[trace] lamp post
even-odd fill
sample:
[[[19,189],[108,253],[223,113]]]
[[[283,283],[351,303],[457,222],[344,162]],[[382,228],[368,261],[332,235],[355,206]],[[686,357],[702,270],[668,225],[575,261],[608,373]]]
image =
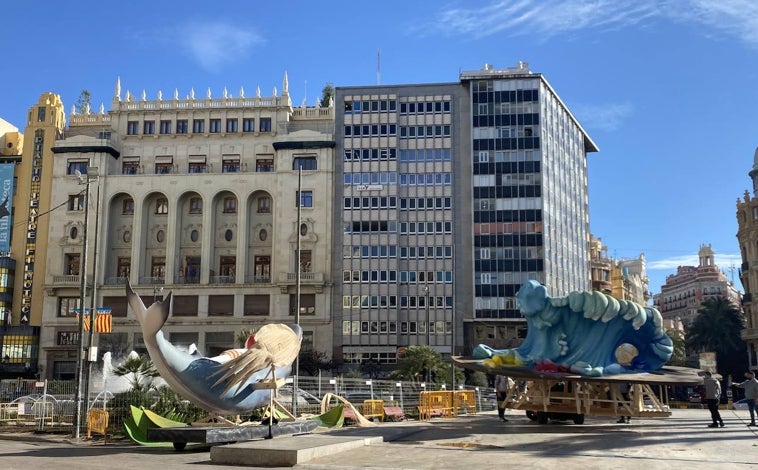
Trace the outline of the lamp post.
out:
[[[96,361],[96,347],[94,343],[95,321],[96,306],[97,302],[96,293],[98,236],[97,238],[100,207],[100,190],[98,168],[94,167],[88,167],[88,178],[91,177],[96,183],[96,188],[95,223],[93,241],[93,261],[92,276],[93,282],[90,294],[90,303],[89,318],[90,326],[87,345],[88,356],[86,359],[87,366],[84,372],[84,390],[83,394],[85,406],[85,409],[89,410],[89,404],[90,390],[89,386],[92,375],[92,366],[94,361]]]
[[[430,322],[429,287],[425,285],[424,289],[425,299],[426,326],[426,343],[427,347],[431,348],[430,339]],[[429,367],[427,369],[427,383],[431,383],[431,371]]]
[[[301,216],[302,194],[302,166],[298,168],[298,188],[296,201],[297,207],[297,212],[296,235],[297,239],[296,246],[296,302],[295,323],[299,328],[300,324],[300,313],[301,275]],[[298,356],[295,358],[293,382],[292,403],[292,414],[297,417],[298,376],[299,374],[299,351]]]
[[[80,437],[80,431],[82,420],[82,382],[84,369],[83,365],[84,355],[84,336],[83,332],[84,320],[84,316],[87,311],[85,307],[86,297],[86,274],[88,243],[89,201],[90,182],[97,181],[98,172],[98,168],[88,166],[86,175],[79,174],[79,184],[85,185],[84,212],[83,249],[80,258],[80,294],[79,303],[80,313],[78,321],[78,340],[76,377],[77,375],[76,398],[75,437],[78,441]],[[91,323],[90,328],[95,327]]]

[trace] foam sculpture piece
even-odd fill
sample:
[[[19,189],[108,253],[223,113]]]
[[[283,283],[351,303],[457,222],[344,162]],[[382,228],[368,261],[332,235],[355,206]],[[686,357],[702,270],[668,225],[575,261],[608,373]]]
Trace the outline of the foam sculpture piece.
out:
[[[128,304],[134,312],[141,326],[145,345],[151,360],[160,375],[172,389],[184,398],[207,411],[221,415],[245,414],[256,408],[269,404],[272,391],[270,386],[262,387],[262,382],[283,379],[291,373],[292,364],[299,352],[302,336],[302,329],[296,325],[272,324],[265,325],[248,338],[245,348],[228,350],[215,357],[203,357],[196,349],[189,352],[176,347],[167,340],[162,329],[169,315],[172,296],[171,292],[163,299],[146,308],[141,298],[135,293],[127,281],[126,290]]]
[[[518,348],[497,350],[481,343],[473,350],[473,358],[482,360],[483,365],[489,368],[528,368],[536,371],[573,373],[591,377],[657,371],[668,361],[673,353],[673,342],[662,328],[662,317],[656,309],[625,300],[618,300],[599,291],[571,292],[568,296],[551,298],[547,294],[547,289],[536,281],[530,280],[523,284],[516,296],[520,311],[527,321],[527,337]]]

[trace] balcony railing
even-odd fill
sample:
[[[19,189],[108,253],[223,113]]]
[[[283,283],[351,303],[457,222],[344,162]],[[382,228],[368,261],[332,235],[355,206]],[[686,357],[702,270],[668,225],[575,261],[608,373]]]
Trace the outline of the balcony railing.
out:
[[[235,276],[233,275],[228,275],[224,276],[210,276],[210,284],[233,284],[237,281],[235,281]]]
[[[77,274],[78,275],[53,275],[53,283],[57,285],[79,285],[81,281],[81,277]]]
[[[126,283],[127,279],[128,278],[121,276],[123,277],[106,277],[104,281],[105,286],[106,285],[122,285]]]
[[[165,281],[164,277],[140,277],[139,279],[139,283],[142,284],[163,284],[166,282]]]
[[[248,284],[270,284],[271,280],[270,276],[256,275],[245,276],[245,283]]]
[[[199,284],[200,282],[200,277],[198,276],[179,276],[174,279],[174,280],[176,284]]]
[[[323,283],[323,272],[300,272],[300,282],[307,284],[316,284]],[[293,283],[297,282],[297,273],[281,273],[280,278],[280,282],[285,283]]]

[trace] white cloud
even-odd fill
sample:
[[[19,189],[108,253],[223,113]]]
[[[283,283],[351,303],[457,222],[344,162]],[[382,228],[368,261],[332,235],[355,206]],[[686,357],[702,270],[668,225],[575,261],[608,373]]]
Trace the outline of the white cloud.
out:
[[[753,0],[721,0],[717,2],[710,0],[493,0],[483,7],[475,8],[471,7],[451,8],[441,10],[427,27],[438,30],[448,35],[463,35],[479,38],[499,33],[515,36],[527,34],[546,38],[583,30],[606,31],[647,24],[656,20],[698,24],[705,27],[701,33],[733,36],[753,47],[758,47],[758,3]]]
[[[612,131],[621,127],[623,120],[632,114],[634,110],[634,106],[630,103],[609,103],[600,105],[576,105],[572,107],[573,112],[584,128],[588,130],[595,130]]]
[[[221,66],[241,60],[247,56],[253,47],[264,42],[263,38],[252,29],[235,25],[229,22],[204,20],[202,21],[189,21],[172,26],[162,30],[155,30],[135,35],[139,40],[149,42],[154,41],[160,43],[161,47],[179,48],[180,51],[198,63],[205,69],[214,70]]]
[[[675,274],[678,266],[698,266],[699,262],[698,255],[694,254],[692,255],[687,255],[671,257],[658,260],[647,260],[646,267],[647,271],[654,270],[660,270],[671,271],[671,274]],[[714,263],[723,271],[728,271],[731,266],[738,267],[742,264],[741,254],[715,254]]]

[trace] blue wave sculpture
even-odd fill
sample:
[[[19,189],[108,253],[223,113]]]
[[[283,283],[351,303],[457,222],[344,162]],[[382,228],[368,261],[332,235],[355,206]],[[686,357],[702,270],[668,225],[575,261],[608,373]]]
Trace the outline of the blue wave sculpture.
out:
[[[657,371],[668,361],[673,353],[673,342],[662,328],[662,317],[656,309],[631,302],[617,299],[598,291],[573,292],[565,297],[548,297],[546,288],[532,279],[522,286],[516,296],[520,310],[527,321],[528,330],[526,339],[518,348],[497,350],[481,343],[473,350],[473,358],[482,359],[486,367],[523,366],[545,371],[570,372],[587,376]]]

